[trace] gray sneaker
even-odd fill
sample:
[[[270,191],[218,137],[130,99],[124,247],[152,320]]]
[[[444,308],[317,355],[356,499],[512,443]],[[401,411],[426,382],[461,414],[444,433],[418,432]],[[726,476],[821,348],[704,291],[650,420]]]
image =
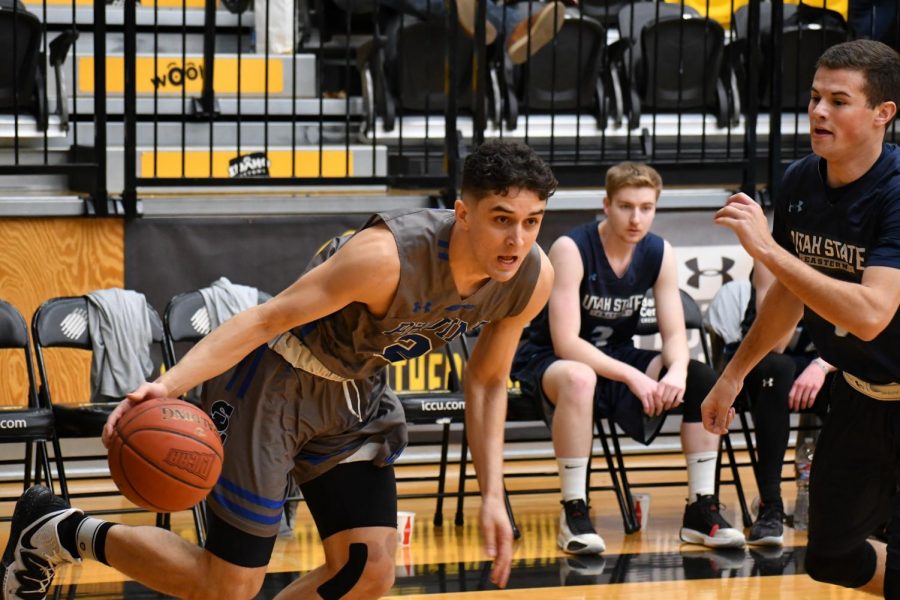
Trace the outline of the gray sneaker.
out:
[[[12,519],[9,539],[0,564],[3,600],[44,600],[54,577],[56,567],[63,563],[77,563],[81,560],[61,544],[58,528],[60,523],[73,516],[83,514],[81,510],[70,507],[63,499],[56,496],[48,489],[42,486],[34,486],[25,491],[16,504]]]
[[[751,526],[747,543],[751,545],[766,546],[783,546],[783,529],[784,513],[782,504],[779,502],[768,504],[760,503],[759,511],[756,520]]]

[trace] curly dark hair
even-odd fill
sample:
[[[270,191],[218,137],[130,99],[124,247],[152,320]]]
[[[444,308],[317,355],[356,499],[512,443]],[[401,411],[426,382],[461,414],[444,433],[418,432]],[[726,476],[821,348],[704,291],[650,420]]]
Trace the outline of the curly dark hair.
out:
[[[510,188],[523,188],[534,192],[541,200],[546,200],[555,192],[558,182],[550,168],[530,147],[519,141],[504,139],[491,139],[483,143],[466,158],[463,165],[461,188],[462,194],[480,200],[491,194],[506,196]]]
[[[824,68],[834,70],[842,69],[862,72],[865,82],[863,91],[866,95],[868,106],[872,108],[886,101],[900,102],[900,54],[888,45],[877,41],[861,39],[843,43],[830,47],[821,55],[816,64],[816,68]]]

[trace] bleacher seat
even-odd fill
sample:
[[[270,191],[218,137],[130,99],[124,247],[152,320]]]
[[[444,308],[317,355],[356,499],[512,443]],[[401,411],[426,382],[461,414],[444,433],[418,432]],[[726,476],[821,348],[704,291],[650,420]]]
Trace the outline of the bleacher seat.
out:
[[[783,110],[802,111],[806,109],[815,68],[815,62],[826,48],[849,39],[849,29],[845,19],[839,12],[804,4],[800,5],[785,3],[783,9],[781,77],[781,106]],[[749,61],[748,52],[748,32],[749,6],[743,6],[734,13],[734,38],[728,51],[729,59],[737,76],[741,98],[746,102]],[[772,7],[771,2],[761,2],[759,6],[760,12],[760,45],[762,49],[759,84],[759,96],[761,108],[771,107],[771,79],[765,75],[773,71],[773,59],[770,52]]]
[[[619,27],[621,38],[611,46],[612,68],[618,71],[615,76],[624,84],[629,127],[634,128],[638,126],[642,110],[687,112],[713,110],[717,125],[720,129],[737,123],[738,114],[732,102],[738,91],[732,88],[731,66],[723,62],[724,30],[717,22],[701,16],[689,6],[641,3],[625,7],[619,13]]]
[[[600,22],[589,16],[583,16],[567,10],[564,23],[552,43],[541,49],[522,66],[514,67],[505,55],[501,78],[501,90],[505,91],[503,105],[504,120],[508,129],[515,130],[520,111],[550,113],[557,115],[579,113],[594,116],[599,131],[606,128],[608,99],[605,85],[606,45],[607,31]],[[613,105],[620,106],[622,100],[613,96]]]
[[[412,115],[443,116],[446,109],[445,70],[445,55],[449,40],[449,33],[443,24],[400,14],[389,21],[382,36],[376,34],[375,38],[360,49],[360,67],[367,123],[369,128],[375,127],[375,118],[381,119],[385,131],[393,130],[396,120]],[[472,78],[473,42],[461,33],[457,41],[457,57],[456,78],[449,86],[457,95],[457,110],[468,113],[473,109]],[[496,119],[499,113],[489,85],[486,97],[489,118]]]

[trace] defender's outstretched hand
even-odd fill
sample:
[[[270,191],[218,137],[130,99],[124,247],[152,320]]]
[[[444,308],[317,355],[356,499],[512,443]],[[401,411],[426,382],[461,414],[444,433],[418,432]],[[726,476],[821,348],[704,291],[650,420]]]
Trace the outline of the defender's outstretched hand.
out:
[[[146,400],[161,398],[166,398],[169,396],[167,388],[162,383],[146,382],[139,386],[136,390],[128,394],[113,411],[108,418],[102,433],[102,441],[105,447],[109,448],[115,431],[115,426],[118,420],[129,410],[137,404]]]

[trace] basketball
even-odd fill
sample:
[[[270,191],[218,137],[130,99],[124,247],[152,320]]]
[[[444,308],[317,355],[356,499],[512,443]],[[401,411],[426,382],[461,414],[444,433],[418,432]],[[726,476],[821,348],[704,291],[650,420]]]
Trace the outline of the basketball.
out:
[[[113,439],[108,452],[108,462],[112,478],[124,496],[138,506],[155,512],[175,512],[189,509],[203,499],[217,482],[222,469],[223,449],[218,433],[211,419],[198,407],[178,399],[155,399],[142,402],[130,410],[117,422]]]

